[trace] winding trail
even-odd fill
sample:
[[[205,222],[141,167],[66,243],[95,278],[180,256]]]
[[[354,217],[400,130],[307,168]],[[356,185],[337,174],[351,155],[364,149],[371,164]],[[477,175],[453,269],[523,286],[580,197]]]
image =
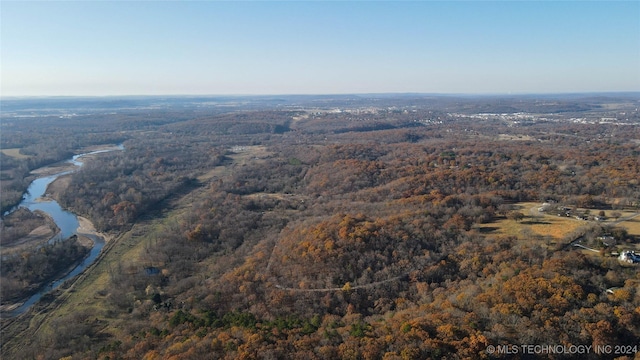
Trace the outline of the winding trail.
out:
[[[615,225],[616,225],[623,222],[630,220],[640,215],[640,213],[636,213],[634,214],[626,217],[622,217],[613,222],[611,223]]]
[[[286,287],[279,285],[275,285],[276,289],[297,292],[327,292],[346,291],[350,291],[360,289],[371,288],[387,283],[400,280],[404,277],[408,276],[409,272],[401,275],[384,280],[361,285],[356,285],[350,286],[347,290],[343,287],[324,288],[304,289],[298,288]]]

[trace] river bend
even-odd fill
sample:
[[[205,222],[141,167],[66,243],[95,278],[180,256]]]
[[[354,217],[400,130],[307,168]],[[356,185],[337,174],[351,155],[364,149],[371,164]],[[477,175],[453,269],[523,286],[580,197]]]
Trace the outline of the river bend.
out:
[[[79,159],[84,156],[118,150],[124,150],[124,145],[118,145],[117,148],[113,148],[94,151],[76,155],[66,161],[76,166],[75,170],[69,170],[36,179],[30,184],[22,201],[13,209],[4,214],[5,216],[20,207],[24,207],[32,211],[41,210],[50,216],[61,231],[48,241],[51,242],[66,239],[76,234],[80,234],[90,238],[93,242],[93,246],[88,255],[84,260],[63,277],[52,282],[43,287],[35,294],[28,299],[20,306],[3,315],[10,317],[14,317],[25,312],[45,294],[63,283],[79,274],[95,261],[104,246],[105,242],[103,238],[97,235],[79,232],[79,222],[76,215],[63,209],[57,201],[44,197],[48,186],[59,177],[65,175],[75,172],[83,164]]]

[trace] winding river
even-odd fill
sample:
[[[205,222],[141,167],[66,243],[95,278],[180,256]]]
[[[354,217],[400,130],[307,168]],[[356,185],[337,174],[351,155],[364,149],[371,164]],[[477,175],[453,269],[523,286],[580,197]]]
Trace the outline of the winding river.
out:
[[[63,209],[56,201],[48,198],[43,198],[49,185],[59,177],[73,172],[83,164],[79,159],[84,156],[124,149],[124,145],[118,145],[117,148],[113,148],[94,151],[76,155],[66,161],[78,166],[75,170],[66,171],[36,179],[30,184],[22,201],[16,207],[5,214],[5,216],[20,207],[24,207],[32,211],[40,210],[48,214],[54,221],[61,231],[58,234],[49,240],[50,243],[71,237],[72,235],[77,234],[80,226],[76,215]],[[59,286],[67,280],[72,278],[79,274],[86,268],[93,263],[100,253],[105,243],[102,237],[91,234],[82,233],[82,235],[90,238],[94,244],[88,256],[70,272],[63,277],[50,283],[39,290],[21,305],[3,316],[13,317],[21,314],[25,312],[45,294]]]

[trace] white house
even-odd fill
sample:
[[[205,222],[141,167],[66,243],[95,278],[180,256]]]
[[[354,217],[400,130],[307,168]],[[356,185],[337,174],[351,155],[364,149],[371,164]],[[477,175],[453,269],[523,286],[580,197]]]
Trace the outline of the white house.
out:
[[[636,263],[640,263],[640,254],[636,254],[634,251],[630,251],[629,250],[625,251],[622,251],[618,259],[623,262],[631,263],[632,264]]]

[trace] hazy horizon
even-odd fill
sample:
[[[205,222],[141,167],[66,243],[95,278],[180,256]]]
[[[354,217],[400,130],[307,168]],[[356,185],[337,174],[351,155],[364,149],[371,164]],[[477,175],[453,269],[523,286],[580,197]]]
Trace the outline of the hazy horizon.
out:
[[[639,92],[640,87],[640,3],[635,1],[594,2],[490,2],[393,1],[388,2],[32,2],[3,1],[1,16],[1,97],[190,96],[263,96],[387,94],[476,95],[514,95]]]
[[[93,99],[100,98],[149,98],[164,97],[168,98],[213,97],[245,98],[258,97],[313,97],[336,96],[370,96],[374,97],[379,96],[401,97],[406,96],[463,97],[504,97],[551,96],[551,97],[600,95],[623,96],[627,95],[640,96],[640,90],[636,91],[596,91],[574,92],[547,92],[515,93],[444,93],[422,92],[399,92],[355,93],[310,93],[288,94],[284,93],[280,94],[276,93],[272,94],[205,94],[173,94],[169,93],[165,94],[127,94],[105,95],[1,95],[0,98],[5,99],[34,99],[41,98],[45,99],[66,98],[89,98]]]

